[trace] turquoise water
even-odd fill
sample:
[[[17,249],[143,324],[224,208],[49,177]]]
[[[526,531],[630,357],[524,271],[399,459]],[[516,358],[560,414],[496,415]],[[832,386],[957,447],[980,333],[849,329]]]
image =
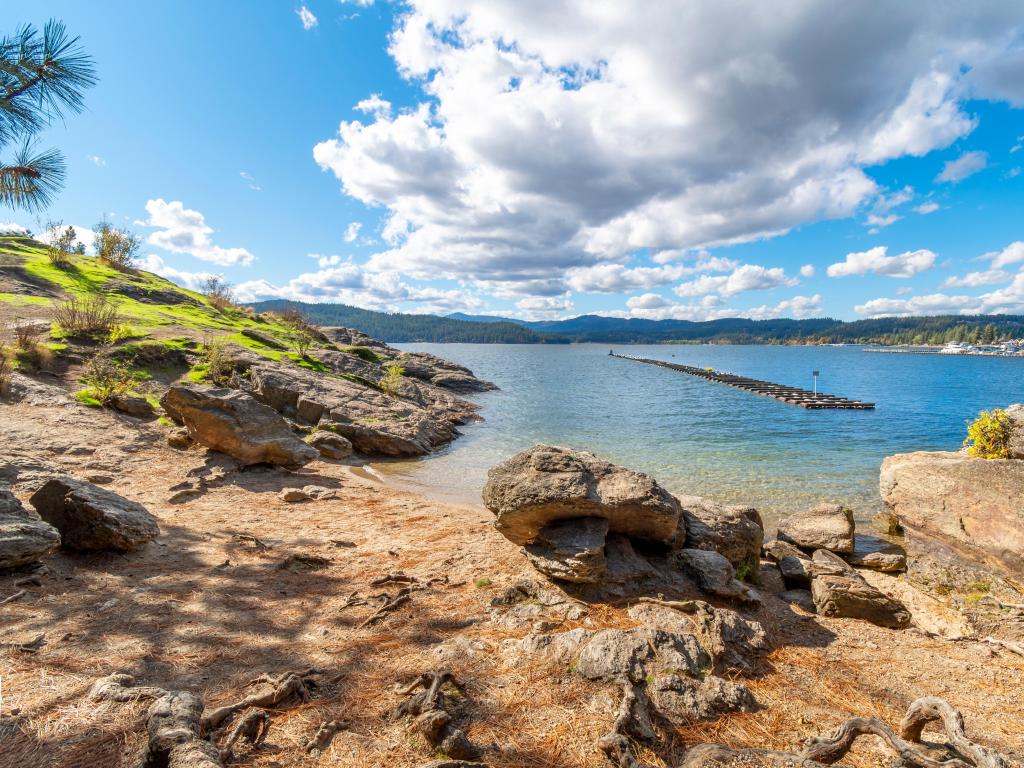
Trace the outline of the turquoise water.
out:
[[[735,373],[811,389],[811,370],[820,370],[819,391],[877,403],[874,411],[810,411],[666,369],[609,357],[609,345],[538,346],[534,345],[407,344],[402,349],[428,351],[470,367],[478,376],[496,382],[502,391],[475,395],[485,421],[462,428],[463,437],[428,459],[377,464],[375,468],[403,483],[449,499],[478,502],[488,467],[539,441],[589,450],[619,464],[646,471],[671,491],[756,505],[770,520],[825,499],[848,503],[863,520],[879,509],[878,470],[883,457],[897,452],[959,449],[968,420],[984,409],[1024,401],[1024,359],[867,353],[858,347],[687,346],[617,346],[615,351]]]

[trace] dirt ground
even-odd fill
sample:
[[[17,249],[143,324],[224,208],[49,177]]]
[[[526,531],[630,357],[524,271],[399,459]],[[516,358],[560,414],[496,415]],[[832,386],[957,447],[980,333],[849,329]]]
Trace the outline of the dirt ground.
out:
[[[386,486],[342,463],[315,462],[297,473],[267,468],[237,469],[230,461],[197,447],[183,452],[165,446],[166,428],[70,403],[0,404],[0,482],[5,464],[20,467],[15,492],[25,501],[32,474],[57,467],[142,503],[159,519],[162,535],[141,551],[123,556],[58,553],[46,558],[40,586],[28,585],[23,598],[0,606],[0,766],[7,768],[129,766],[131,753],[143,743],[146,702],[97,704],[85,697],[96,678],[114,672],[130,672],[139,684],[194,691],[211,707],[236,700],[259,673],[319,668],[325,682],[309,701],[275,710],[267,742],[255,753],[242,748],[233,766],[421,766],[436,758],[427,745],[390,716],[401,697],[396,689],[443,662],[466,686],[455,721],[485,751],[482,759],[488,766],[565,768],[608,764],[596,744],[614,719],[619,696],[616,686],[587,682],[567,669],[521,662],[501,653],[500,642],[529,633],[530,627],[502,628],[489,621],[489,601],[522,577],[537,578],[518,549],[496,532],[484,507],[446,505]],[[877,715],[895,726],[914,697],[942,695],[963,712],[969,736],[1021,760],[1024,756],[1024,659],[990,644],[941,640],[918,630],[892,631],[858,621],[817,618],[770,595],[778,580],[769,563],[763,564],[765,606],[749,616],[763,623],[774,648],[744,680],[762,708],[682,728],[660,754],[640,752],[655,765],[671,765],[685,746],[708,740],[730,745],[798,749],[803,738],[827,732],[850,715]],[[375,606],[345,604],[395,586],[373,587],[369,582],[398,570],[432,584],[381,621],[359,629]],[[625,601],[589,604],[587,617],[575,622],[554,619],[562,627],[631,627]],[[323,720],[350,721],[321,756],[309,756],[302,748]],[[889,765],[892,759],[873,738],[864,738],[844,762],[854,766]],[[336,497],[292,505],[277,499],[280,489],[309,484],[333,488]],[[23,572],[0,575],[0,600],[12,594]],[[472,652],[441,655],[442,643],[460,635]],[[896,591],[914,589],[893,577],[879,577]],[[33,652],[16,647],[41,635],[43,644]],[[288,558],[324,557],[326,566]]]

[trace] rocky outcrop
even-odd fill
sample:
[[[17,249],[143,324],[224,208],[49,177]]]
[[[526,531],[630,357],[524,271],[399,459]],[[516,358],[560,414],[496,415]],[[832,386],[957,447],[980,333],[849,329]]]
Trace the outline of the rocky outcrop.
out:
[[[8,489],[0,488],[0,570],[21,566],[34,562],[57,548],[60,544],[60,534],[54,527],[40,519],[37,515],[30,513]]]
[[[1006,407],[1005,412],[1010,421],[1010,438],[1008,447],[1009,459],[1024,460],[1024,404],[1014,404]]]
[[[852,511],[842,505],[822,504],[808,510],[794,514],[779,522],[777,538],[808,550],[825,549],[835,552],[853,552],[855,524]]]
[[[341,460],[353,455],[353,446],[347,438],[329,431],[322,430],[315,433],[309,440],[309,444],[316,448],[322,457],[333,460]]]
[[[161,405],[174,420],[184,424],[192,440],[213,449],[229,455],[246,464],[266,463],[287,466],[301,466],[317,458],[318,451],[294,435],[285,420],[276,412],[244,392],[224,389],[197,389],[180,386],[171,386],[161,399]]]
[[[903,604],[887,596],[871,585],[841,558],[826,550],[818,550],[813,554],[811,593],[818,613],[823,616],[862,619],[883,627],[903,628],[909,625],[912,616]]]
[[[670,542],[678,535],[680,504],[650,476],[608,463],[589,453],[560,447],[537,445],[490,469],[483,493],[484,504],[496,515],[495,527],[512,542],[523,545],[533,542],[545,526],[556,521],[578,518],[602,518],[608,521],[608,530],[634,538]]]
[[[470,369],[425,352],[400,352],[395,360],[403,367],[406,375],[458,393],[470,393],[488,391],[498,389],[493,383],[476,378]]]
[[[609,525],[605,518],[588,517],[578,519],[557,521],[543,527],[534,541],[524,547],[529,561],[536,569],[553,579],[579,583],[600,583],[608,575],[604,551]]]
[[[126,414],[142,418],[147,418],[153,416],[153,408],[149,401],[142,397],[130,395],[118,395],[113,398],[109,405],[114,409]]]
[[[942,452],[916,452],[888,457],[883,462],[880,475],[880,489],[882,498],[908,533],[937,539],[964,556],[1002,569],[1018,576],[1024,572],[1024,459],[990,460],[969,457],[964,453]]]
[[[856,567],[879,571],[885,573],[898,573],[906,571],[907,567],[906,556],[900,553],[876,551],[868,552],[855,552],[845,556],[845,561]]]
[[[715,551],[694,549],[682,549],[675,553],[673,557],[675,563],[683,572],[694,580],[703,591],[722,598],[755,602],[759,600],[751,590],[737,580],[732,564],[722,555]]]
[[[423,455],[454,438],[457,434],[456,427],[476,417],[477,407],[439,388],[405,378],[394,395],[383,392],[371,376],[379,376],[368,363],[353,355],[337,352],[323,355],[323,362],[339,372],[338,376],[327,376],[299,368],[286,367],[264,362],[251,366],[248,375],[253,397],[286,417],[339,434],[349,440],[355,450],[366,455],[409,456]]]
[[[760,554],[764,536],[764,527],[759,512],[752,507],[740,505],[725,505],[695,496],[682,496],[678,498],[685,524],[685,546],[690,549],[710,550],[720,553],[736,568],[750,574],[757,574],[760,559]]]
[[[811,559],[801,550],[788,542],[776,539],[765,544],[765,553],[776,562],[787,589],[810,587],[811,573]]]
[[[85,482],[66,477],[49,480],[30,497],[30,502],[38,512],[41,518],[59,531],[62,545],[68,549],[131,551],[141,547],[159,535],[157,521],[144,506],[110,491]]]

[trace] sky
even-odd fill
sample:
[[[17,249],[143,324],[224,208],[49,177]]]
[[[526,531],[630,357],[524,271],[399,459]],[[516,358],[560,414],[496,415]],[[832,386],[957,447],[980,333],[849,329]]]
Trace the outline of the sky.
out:
[[[192,288],[212,273],[225,277],[243,302],[277,297],[417,313],[464,313],[551,319],[587,314],[702,320],[726,317],[867,317],[915,314],[1024,313],[1024,5],[1011,2],[744,2],[497,0],[198,2],[73,2],[5,0],[6,34],[20,24],[62,19],[95,61],[100,83],[85,94],[86,111],[48,128],[39,141],[62,150],[69,166],[66,188],[42,217],[0,207],[0,225],[40,232],[51,219],[76,226],[84,242],[102,217],[143,237],[140,265]]]

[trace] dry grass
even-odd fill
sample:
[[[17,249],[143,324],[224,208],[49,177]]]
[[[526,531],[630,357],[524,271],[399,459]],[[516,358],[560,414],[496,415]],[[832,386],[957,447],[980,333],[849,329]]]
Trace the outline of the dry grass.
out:
[[[466,684],[466,697],[454,709],[457,725],[486,750],[485,763],[496,768],[580,768],[606,765],[595,743],[608,730],[618,703],[618,687],[589,682],[556,665],[527,664],[501,653],[501,643],[529,632],[529,627],[505,629],[488,622],[489,600],[530,572],[518,551],[495,532],[483,509],[448,506],[371,483],[336,464],[317,463],[297,474],[251,468],[211,481],[205,494],[184,504],[169,505],[170,488],[196,474],[217,475],[200,450],[179,454],[163,447],[159,426],[128,429],[105,411],[76,416],[77,435],[58,427],[59,409],[39,409],[5,405],[2,415],[15,464],[34,457],[114,474],[113,490],[143,503],[161,519],[162,537],[139,553],[116,557],[57,554],[47,560],[51,571],[26,598],[3,607],[4,635],[19,642],[45,631],[48,643],[35,655],[0,649],[4,682],[0,768],[58,766],[128,767],[125,755],[142,742],[144,703],[91,705],[82,696],[96,677],[119,670],[134,674],[141,683],[194,690],[212,707],[243,696],[246,682],[260,673],[317,667],[336,680],[305,705],[288,705],[274,713],[267,749],[253,755],[242,752],[237,765],[287,768],[316,765],[415,768],[432,759],[429,747],[389,716],[401,698],[395,688],[444,663]],[[745,681],[763,707],[757,712],[688,725],[658,754],[640,752],[653,766],[676,760],[684,745],[705,742],[792,750],[806,737],[828,731],[849,715],[874,715],[895,724],[911,699],[930,692],[944,695],[965,711],[968,733],[1006,748],[1024,750],[1024,734],[1013,705],[1024,682],[1024,663],[965,644],[953,644],[855,622],[809,620],[774,602],[759,616],[778,646]],[[374,626],[357,629],[375,606],[343,607],[350,593],[373,594],[372,579],[400,570],[420,578],[447,577]],[[561,623],[564,628],[634,627],[623,605],[593,602],[583,621]],[[325,719],[352,721],[318,761],[301,748]],[[278,490],[310,483],[336,489],[338,499],[289,506],[276,499]],[[328,558],[331,565],[318,571],[280,570],[276,564],[295,553]],[[883,754],[868,739],[844,763],[858,768],[878,765]],[[480,646],[474,653],[439,655],[445,641],[460,635]],[[269,546],[263,551],[235,534],[253,535]],[[10,593],[13,578],[0,576],[0,596]],[[80,445],[93,446],[85,458],[75,452]],[[354,541],[355,548],[335,546],[333,540]],[[473,586],[484,575],[491,584]]]

